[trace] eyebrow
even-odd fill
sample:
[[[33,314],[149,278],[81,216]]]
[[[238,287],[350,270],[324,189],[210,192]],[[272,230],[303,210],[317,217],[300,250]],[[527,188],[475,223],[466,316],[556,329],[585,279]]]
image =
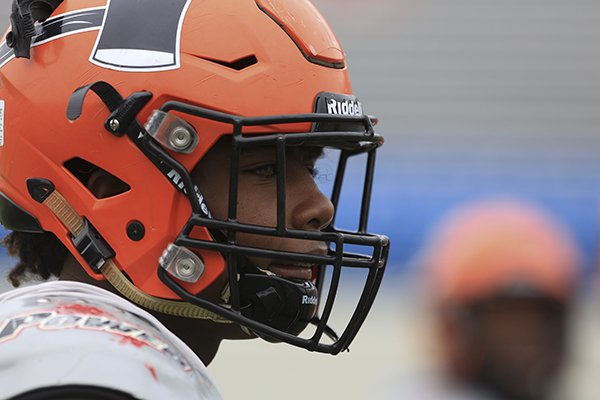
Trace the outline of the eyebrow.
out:
[[[296,151],[301,154],[303,160],[315,160],[320,158],[324,156],[324,148],[320,146],[295,146],[293,147],[288,147],[286,151]],[[263,153],[270,155],[275,155],[275,146],[260,146],[258,147],[254,147],[242,149],[242,153],[246,155],[253,155]]]

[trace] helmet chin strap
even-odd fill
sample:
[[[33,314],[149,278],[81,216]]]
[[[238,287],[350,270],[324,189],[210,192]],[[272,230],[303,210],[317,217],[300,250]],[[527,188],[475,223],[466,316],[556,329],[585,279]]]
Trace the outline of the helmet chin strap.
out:
[[[275,328],[297,336],[310,324],[317,325],[321,322],[317,314],[320,297],[319,288],[311,281],[281,278],[272,274],[267,274],[261,269],[253,265],[246,259],[248,266],[239,278],[241,312],[245,316]],[[327,324],[324,333],[334,342],[339,340],[339,335]],[[278,342],[274,339],[256,332],[256,335],[270,342]]]
[[[102,273],[115,289],[126,298],[144,308],[166,314],[183,317],[209,320],[220,323],[233,323],[233,322],[215,313],[195,305],[185,302],[164,299],[149,295],[138,288],[122,273],[111,257],[106,259],[102,258],[96,263],[89,265],[96,271]],[[58,192],[50,180],[35,178],[27,180],[27,185],[32,198],[50,209],[53,213],[69,231],[74,238],[80,237],[89,227],[88,222],[78,214],[63,196]]]
[[[311,281],[294,281],[278,277],[261,274],[243,274],[239,279],[241,311],[244,316],[291,334],[296,335],[300,334],[313,319],[316,314],[318,303],[318,289]],[[269,341],[276,341],[271,338],[259,335]]]

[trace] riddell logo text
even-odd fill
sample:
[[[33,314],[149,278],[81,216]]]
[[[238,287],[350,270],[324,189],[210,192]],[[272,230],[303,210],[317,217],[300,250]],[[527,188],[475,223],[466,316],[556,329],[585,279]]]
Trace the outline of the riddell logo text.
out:
[[[328,114],[340,115],[359,116],[363,115],[362,108],[360,102],[351,100],[347,100],[339,101],[332,98],[327,100],[327,110]]]
[[[183,180],[180,174],[173,169],[167,173],[167,177],[174,183],[174,185],[178,188],[185,194],[187,194]],[[203,212],[208,218],[211,218],[211,215],[205,202],[203,196],[200,192],[199,188],[194,184],[194,189],[196,197],[197,198]]]
[[[315,296],[302,295],[302,303],[303,305],[306,304],[316,305],[317,303],[317,297]]]

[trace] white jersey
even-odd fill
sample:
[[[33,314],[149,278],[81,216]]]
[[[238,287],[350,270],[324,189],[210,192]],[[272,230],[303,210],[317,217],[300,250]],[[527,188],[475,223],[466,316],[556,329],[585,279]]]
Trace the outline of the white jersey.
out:
[[[110,292],[84,283],[64,281],[53,281],[0,293],[0,398],[5,399],[38,388],[72,385],[96,386],[121,391],[140,399],[151,400],[179,399],[194,400],[221,398],[200,359],[177,337],[163,326],[155,317],[126,300]]]

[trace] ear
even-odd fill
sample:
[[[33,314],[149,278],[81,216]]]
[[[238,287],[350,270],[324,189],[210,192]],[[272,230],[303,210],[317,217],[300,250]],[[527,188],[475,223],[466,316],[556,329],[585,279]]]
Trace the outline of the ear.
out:
[[[90,176],[87,183],[87,186],[94,196],[100,199],[111,197],[129,190],[131,188],[127,184],[112,175],[101,169],[96,169]]]

